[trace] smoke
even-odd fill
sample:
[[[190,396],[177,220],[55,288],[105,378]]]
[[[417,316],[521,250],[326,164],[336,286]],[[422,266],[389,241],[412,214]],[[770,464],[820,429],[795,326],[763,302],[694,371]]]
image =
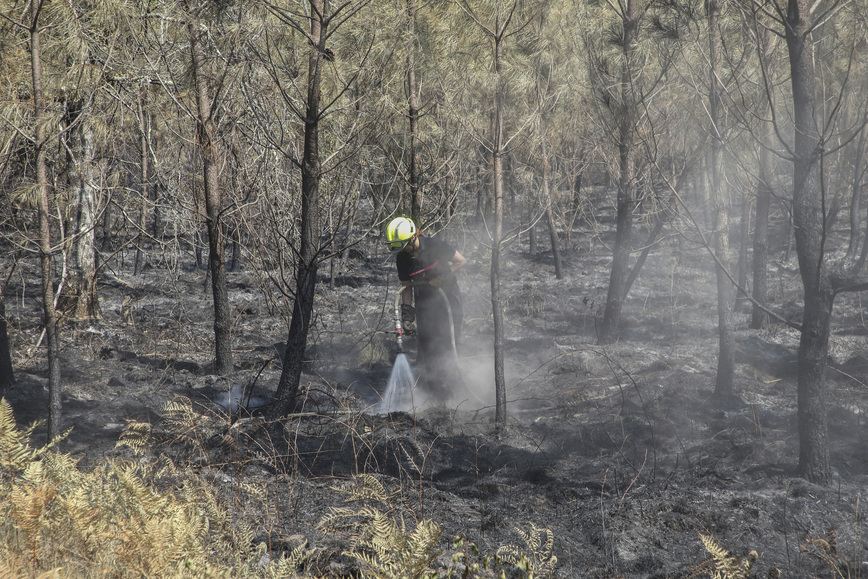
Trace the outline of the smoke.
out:
[[[214,400],[214,410],[220,410],[233,414],[243,408],[248,411],[251,411],[266,406],[268,400],[265,396],[254,395],[246,388],[245,384],[239,383],[233,383],[227,391],[220,392]]]
[[[471,352],[460,352],[458,366],[461,378],[451,391],[449,398],[445,401],[447,406],[459,408],[463,410],[476,410],[494,406],[495,400],[495,388],[493,358],[493,354],[482,351],[478,348],[474,348]]]

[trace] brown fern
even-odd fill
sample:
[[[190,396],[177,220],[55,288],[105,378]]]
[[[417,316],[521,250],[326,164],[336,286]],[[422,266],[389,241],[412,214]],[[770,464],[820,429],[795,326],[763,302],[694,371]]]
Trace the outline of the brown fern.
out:
[[[804,543],[800,544],[800,551],[826,564],[833,578],[849,579],[851,575],[849,563],[844,558],[839,555],[838,546],[838,542],[836,532],[832,528],[826,530],[826,537],[806,538]]]

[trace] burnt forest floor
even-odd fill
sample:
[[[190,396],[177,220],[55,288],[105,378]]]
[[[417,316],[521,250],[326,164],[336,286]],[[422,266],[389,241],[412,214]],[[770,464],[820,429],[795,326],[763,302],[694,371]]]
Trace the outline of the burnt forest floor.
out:
[[[586,224],[571,233],[563,280],[555,279],[550,255],[529,255],[526,239],[505,248],[502,277],[506,319],[505,348],[508,426],[494,429],[492,327],[488,272],[490,253],[476,235],[457,226],[444,234],[470,261],[459,276],[466,302],[461,367],[467,387],[451,399],[410,412],[378,416],[367,413],[384,391],[394,356],[390,311],[397,285],[393,262],[374,239],[355,247],[333,288],[324,263],[303,383],[307,412],[276,425],[259,420],[255,407],[266,403],[276,387],[287,326],[280,302],[249,263],[229,273],[235,372],[224,379],[209,373],[213,346],[210,286],[191,252],[171,261],[154,249],[142,274],[132,275],[131,254],[121,254],[103,269],[100,281],[102,319],[62,325],[63,419],[73,430],[60,449],[80,458],[82,469],[125,450],[114,447],[127,420],[147,421],[170,442],[159,449],[200,470],[231,491],[241,482],[268,490],[269,500],[234,503],[235,515],[277,550],[305,537],[311,545],[339,553],[341,538],[320,533],[315,526],[329,508],[342,504],[334,484],[359,473],[371,473],[400,494],[410,512],[443,525],[443,550],[449,554],[452,536],[463,535],[484,550],[522,542],[516,529],[548,528],[553,532],[558,577],[686,577],[708,556],[699,535],[706,534],[737,555],[758,551],[755,573],[796,577],[833,576],[829,563],[800,548],[810,538],[837,536],[837,564],[846,576],[868,576],[863,496],[868,484],[868,359],[861,293],[843,294],[836,300],[828,381],[829,441],[835,480],[823,488],[798,477],[796,330],[776,322],[761,330],[748,330],[749,304],[737,310],[736,399],[721,403],[712,398],[717,358],[717,315],[712,262],[702,250],[673,234],[654,249],[625,303],[620,341],[610,346],[597,346],[596,329],[605,299],[611,255],[607,235]],[[46,366],[39,338],[38,271],[26,263],[12,282],[6,297],[17,384],[5,393],[21,426],[47,416]],[[797,321],[801,302],[796,260],[779,252],[771,265],[772,300],[777,310]],[[167,402],[188,400],[203,417],[196,437],[174,437],[163,419]],[[252,413],[229,412],[233,392]],[[330,573],[345,570],[335,556]]]

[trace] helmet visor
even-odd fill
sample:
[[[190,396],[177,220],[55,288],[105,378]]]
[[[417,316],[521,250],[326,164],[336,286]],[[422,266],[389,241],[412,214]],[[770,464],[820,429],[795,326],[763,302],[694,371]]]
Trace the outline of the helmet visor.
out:
[[[405,248],[412,238],[409,238],[405,240],[401,240],[397,239],[388,243],[389,249],[393,252],[399,252]]]

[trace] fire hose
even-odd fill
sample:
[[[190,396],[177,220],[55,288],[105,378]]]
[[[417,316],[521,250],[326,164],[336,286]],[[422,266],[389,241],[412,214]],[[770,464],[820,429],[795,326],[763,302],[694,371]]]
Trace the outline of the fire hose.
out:
[[[424,285],[431,285],[423,282],[412,282],[401,287],[395,296],[394,309],[395,329],[397,337],[397,353],[403,353],[403,339],[404,329],[402,324],[401,305],[401,298],[404,291],[415,286]],[[441,287],[436,288],[443,299],[447,311],[449,323],[451,346],[457,360],[458,356],[455,338],[455,331],[451,305],[446,294]]]
[[[397,354],[403,354],[403,338],[405,331],[402,323],[401,300],[402,294],[406,289],[421,285],[431,285],[423,282],[412,282],[400,288],[396,295],[394,305],[394,311],[395,329],[397,340]],[[455,336],[455,331],[451,305],[446,294],[441,287],[437,287],[438,292],[443,299],[445,304],[449,322],[451,347],[455,357],[456,365],[458,361],[458,355]],[[467,390],[480,404],[487,404],[472,387]],[[460,368],[456,367],[456,369],[460,375]]]

